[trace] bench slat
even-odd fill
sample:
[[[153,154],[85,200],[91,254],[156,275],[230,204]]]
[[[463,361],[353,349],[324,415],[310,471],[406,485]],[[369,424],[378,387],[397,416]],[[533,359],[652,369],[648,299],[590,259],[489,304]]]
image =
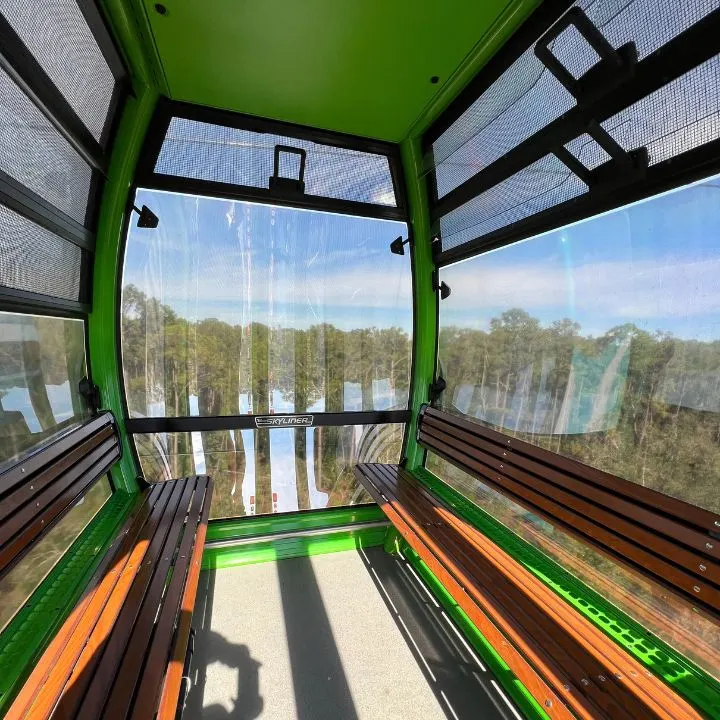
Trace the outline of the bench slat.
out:
[[[546,711],[553,718],[566,717],[568,707],[580,718],[662,718],[669,720],[701,717],[698,713],[659,680],[647,676],[641,666],[598,629],[566,604],[538,579],[481,533],[457,515],[411,475],[395,465],[358,465],[355,473],[418,554],[451,580],[450,592],[461,607],[472,617],[478,607],[533,663],[550,686],[538,685],[535,672],[522,662],[504,638],[495,647],[542,705],[548,697],[547,688],[552,687],[554,696],[562,698],[562,702],[554,702]]]
[[[125,522],[121,531],[109,548],[90,581],[82,597],[48,647],[21,690],[7,714],[5,720],[15,720],[26,717],[31,705],[35,699],[39,688],[47,687],[51,673],[55,673],[54,682],[61,683],[58,695],[65,683],[58,671],[62,668],[68,668],[67,676],[74,662],[73,653],[78,657],[84,645],[85,635],[82,629],[82,623],[90,621],[89,614],[95,609],[99,614],[113,586],[113,581],[126,562],[130,551],[146,519],[152,511],[160,495],[160,488],[156,487],[142,496],[132,513]]]
[[[89,683],[79,711],[79,717],[99,717],[109,693],[117,678],[117,672],[130,646],[130,641],[138,630],[144,631],[146,643],[152,627],[165,583],[193,490],[194,483],[179,481],[173,489],[173,493],[140,567],[134,577],[131,588],[117,617],[113,622],[110,635],[102,650],[102,657],[97,661],[97,667]],[[129,692],[132,699],[132,687]]]
[[[192,617],[196,598],[210,510],[210,498],[213,488],[212,479],[208,478],[204,508],[198,525],[195,543],[188,571],[188,576],[181,601],[179,618],[168,667],[162,690],[157,720],[174,720],[182,681],[186,649],[189,641]]]
[[[199,503],[195,503],[188,518],[188,527],[179,552],[179,556],[156,627],[148,654],[145,668],[138,691],[132,716],[134,720],[139,720],[144,717],[144,707],[157,707],[164,677],[167,669],[176,622],[180,608],[184,588],[191,587],[193,593],[197,591],[199,566],[197,555],[201,557],[210,503],[206,502],[204,507]],[[207,478],[203,478],[202,487],[198,487],[197,496],[200,498],[211,495],[212,488]],[[200,544],[199,527],[203,527],[202,542]],[[188,570],[193,574],[188,578]],[[200,514],[202,508],[202,522]],[[190,563],[196,561],[194,566]]]

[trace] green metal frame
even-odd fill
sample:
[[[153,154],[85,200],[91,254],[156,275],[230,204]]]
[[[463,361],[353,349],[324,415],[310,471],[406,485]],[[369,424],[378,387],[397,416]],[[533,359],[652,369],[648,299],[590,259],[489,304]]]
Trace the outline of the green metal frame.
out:
[[[429,387],[434,378],[437,328],[437,297],[432,285],[434,266],[431,249],[430,221],[427,190],[422,168],[422,156],[419,137],[404,141],[401,145],[401,155],[406,179],[409,214],[413,240],[412,245],[414,303],[413,373],[410,406],[411,419],[406,429],[405,456],[406,467],[411,470],[423,466],[424,452],[416,440],[419,411],[422,405],[428,401]]]
[[[365,527],[358,524],[355,528],[334,531],[330,529],[321,535],[312,535],[260,540],[255,542],[215,548],[206,547],[203,556],[202,569],[211,570],[280,560],[290,558],[318,555],[383,545],[388,531],[388,526]]]
[[[451,507],[457,515],[478,529],[614,641],[652,673],[669,685],[709,718],[720,718],[720,683],[691,661],[645,628],[533,546],[518,536],[497,520],[427,470],[422,468],[415,472],[414,476]]]
[[[12,701],[50,641],[80,598],[95,569],[127,516],[134,503],[134,497],[124,492],[115,492],[70,547],[57,564],[31,596],[25,605],[0,635],[0,718],[4,715]]]
[[[323,529],[329,529],[339,526],[384,520],[385,516],[378,506],[374,504],[276,514],[212,520],[208,526],[206,542],[234,539],[243,539],[256,536],[265,536],[276,533]]]

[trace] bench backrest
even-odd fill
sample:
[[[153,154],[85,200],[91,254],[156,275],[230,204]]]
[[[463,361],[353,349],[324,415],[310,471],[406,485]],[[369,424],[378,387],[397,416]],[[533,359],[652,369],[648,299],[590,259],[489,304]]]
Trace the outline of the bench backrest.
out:
[[[103,413],[30,455],[0,474],[0,578],[27,552],[33,542],[45,534],[120,457],[121,452],[116,425],[112,413]]]
[[[428,406],[421,411],[418,428],[418,439],[423,446],[535,513],[657,580],[715,613],[720,613],[720,516],[643,486],[601,471],[466,419]]]

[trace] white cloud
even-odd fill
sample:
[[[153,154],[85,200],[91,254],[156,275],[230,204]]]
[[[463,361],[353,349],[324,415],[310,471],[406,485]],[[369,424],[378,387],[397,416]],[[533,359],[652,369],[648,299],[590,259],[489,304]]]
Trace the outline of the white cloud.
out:
[[[707,260],[660,265],[651,261],[590,263],[567,269],[542,265],[488,265],[487,269],[479,269],[475,263],[464,263],[448,271],[445,278],[451,287],[455,307],[521,307],[528,310],[557,308],[566,315],[575,311],[638,320],[653,318],[679,318],[720,313],[720,257]]]

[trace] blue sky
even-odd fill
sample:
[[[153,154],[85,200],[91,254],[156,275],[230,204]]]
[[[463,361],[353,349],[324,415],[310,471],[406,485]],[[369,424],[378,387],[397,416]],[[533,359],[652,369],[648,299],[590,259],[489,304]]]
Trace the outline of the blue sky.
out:
[[[182,316],[195,319],[215,317],[235,325],[255,320],[281,327],[307,327],[313,323],[328,322],[344,329],[397,326],[412,330],[412,306],[409,256],[391,255],[388,244],[399,235],[407,236],[406,224],[258,204],[140,190],[135,204],[147,204],[161,219],[156,230],[132,228],[127,247],[124,284],[132,284],[174,308]]]
[[[187,318],[215,317],[237,325],[255,320],[281,327],[306,327],[316,322],[330,322],[343,329],[398,326],[412,330],[410,269],[408,256],[394,256],[387,249],[392,239],[407,232],[405,224],[271,206],[140,190],[136,204],[146,203],[161,217],[158,230],[131,229],[124,280],[161,299]],[[482,329],[507,308],[521,307],[545,324],[568,317],[581,324],[584,334],[599,335],[618,324],[631,322],[646,330],[670,332],[681,338],[720,339],[720,180],[716,177],[448,267],[441,274],[452,289],[452,296],[441,304],[442,323]]]
[[[581,324],[584,334],[599,335],[615,325],[631,322],[648,331],[663,330],[683,338],[720,339],[720,179],[716,178],[668,193],[472,259],[448,268],[442,276],[452,289],[452,296],[441,304],[442,323],[487,330],[491,318],[512,307],[521,307],[545,324],[567,317]]]

